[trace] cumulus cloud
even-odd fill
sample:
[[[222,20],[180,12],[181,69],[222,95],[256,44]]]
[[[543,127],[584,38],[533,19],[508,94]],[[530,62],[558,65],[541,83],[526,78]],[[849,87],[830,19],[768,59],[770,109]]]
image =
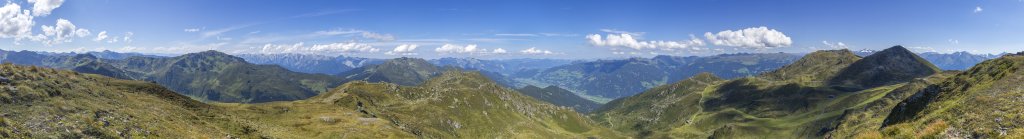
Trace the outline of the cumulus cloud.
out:
[[[52,10],[56,9],[56,8],[60,7],[64,0],[28,0],[28,2],[33,4],[32,13],[33,16],[45,16],[50,14]]]
[[[691,35],[691,39],[686,41],[640,41],[633,37],[633,35],[626,33],[621,34],[608,34],[604,37],[598,34],[593,34],[586,36],[587,39],[590,44],[597,46],[624,47],[630,48],[638,50],[650,49],[673,50],[680,50],[697,46],[704,46],[704,41],[696,38],[695,36]]]
[[[390,55],[417,55],[417,53],[412,52],[419,46],[415,44],[403,44],[398,46],[391,51],[385,52],[385,54]]]
[[[713,45],[729,46],[760,49],[767,48],[785,47],[792,44],[791,38],[776,30],[762,26],[760,27],[756,27],[733,31],[734,30],[727,30],[716,33],[706,32],[705,36]]]
[[[829,48],[834,49],[846,49],[848,48],[846,44],[842,42],[831,43],[827,41],[822,41],[823,44]]]
[[[292,53],[311,54],[332,55],[336,55],[344,53],[369,53],[378,52],[379,49],[367,44],[365,44],[354,42],[342,42],[327,44],[317,44],[310,47],[305,46],[303,42],[300,42],[290,45],[267,44],[260,48],[259,53],[271,54],[278,53]]]
[[[0,8],[0,38],[15,38],[18,40],[28,37],[32,36],[32,26],[36,23],[33,21],[33,17],[28,10],[22,10],[20,5],[13,3],[8,3]]]
[[[982,12],[983,10],[983,8],[979,6],[977,6],[974,10],[973,12],[976,13]]]
[[[66,19],[60,18],[57,22],[55,26],[51,26],[45,25],[41,26],[43,32],[46,37],[53,37],[43,43],[50,45],[58,44],[66,42],[71,42],[73,37],[85,37],[91,34],[87,29],[78,28],[72,23]]]
[[[485,51],[486,50],[477,49],[477,45],[473,44],[465,45],[467,46],[462,46],[451,44],[446,44],[441,47],[435,48],[435,52],[444,53],[476,53],[481,51]]]
[[[373,52],[378,52],[379,49],[367,44],[358,43],[352,42],[338,42],[340,43],[322,44],[318,45],[314,45],[310,50],[317,51],[322,51],[330,53],[350,53]]]
[[[102,41],[108,38],[110,36],[108,36],[106,31],[102,31],[97,34],[96,38],[93,39],[93,41]]]
[[[361,33],[362,35],[362,37],[367,38],[380,40],[385,41],[391,41],[395,40],[395,37],[389,34],[383,34],[371,32],[365,32],[365,31]]]
[[[537,49],[536,47],[530,47],[532,48],[525,49],[520,51],[520,53],[525,54],[535,55],[539,55],[544,54],[542,55],[555,54],[552,51],[546,50]]]
[[[133,40],[133,38],[132,38],[134,34],[133,32],[126,32],[123,37],[122,40],[123,42],[127,43],[131,43]]]

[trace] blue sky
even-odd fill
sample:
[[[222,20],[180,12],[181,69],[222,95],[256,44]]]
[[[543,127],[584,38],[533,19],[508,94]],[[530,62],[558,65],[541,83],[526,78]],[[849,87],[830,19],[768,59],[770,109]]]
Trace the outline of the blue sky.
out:
[[[647,57],[661,54],[674,55],[706,55],[743,52],[785,52],[800,53],[823,49],[882,49],[899,44],[918,52],[939,52],[968,51],[974,53],[994,53],[1024,51],[1024,1],[1016,0],[855,0],[799,1],[795,0],[765,1],[700,0],[688,1],[358,1],[342,1],[184,0],[162,1],[104,0],[8,0],[0,12],[0,49],[68,52],[107,50],[144,53],[177,54],[209,50],[217,50],[234,54],[247,53],[297,53],[384,58],[408,56],[428,58],[447,57],[473,57],[489,59],[512,58],[590,58]]]

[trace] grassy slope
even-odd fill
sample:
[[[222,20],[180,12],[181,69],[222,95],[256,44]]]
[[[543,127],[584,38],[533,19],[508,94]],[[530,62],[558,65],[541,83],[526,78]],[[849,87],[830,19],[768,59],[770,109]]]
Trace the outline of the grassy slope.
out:
[[[559,107],[539,101],[509,89],[500,86],[475,72],[465,72],[449,71],[418,86],[403,86],[387,83],[350,82],[328,93],[312,98],[307,101],[332,103],[342,107],[358,110],[364,117],[386,119],[406,131],[418,136],[430,138],[489,138],[502,137],[525,138],[563,138],[602,137],[616,137],[615,132],[594,124],[586,118],[567,107]]]
[[[817,51],[808,55],[794,63],[778,70],[760,75],[701,86],[686,86],[678,83],[672,87],[663,87],[682,91],[677,94],[687,94],[692,99],[667,100],[667,99],[688,97],[648,97],[642,100],[630,100],[625,102],[650,102],[687,103],[691,105],[682,105],[659,110],[655,109],[646,112],[635,109],[642,108],[658,108],[656,104],[636,105],[625,105],[590,116],[598,121],[604,121],[615,129],[640,137],[663,138],[796,138],[848,137],[864,128],[875,129],[881,126],[881,119],[896,102],[907,97],[929,83],[944,79],[948,74],[937,74],[918,81],[885,85],[856,91],[837,90],[826,82],[841,72],[843,68],[854,64],[861,59],[847,50]],[[609,118],[608,115],[623,113],[633,115],[649,115],[670,114],[683,116],[670,116],[670,120],[651,122],[650,118],[625,122],[627,118]],[[666,94],[653,89],[638,96],[649,96],[653,94]],[[864,115],[873,115],[872,119],[858,119]],[[618,103],[613,101],[610,105]]]
[[[139,74],[134,78],[154,81],[176,91],[198,99],[225,102],[262,102],[304,99],[315,95],[341,83],[341,79],[319,74],[308,74],[289,71],[279,66],[250,64],[239,58],[213,51],[207,51],[168,58],[131,57],[124,60],[110,61],[114,66]]]
[[[119,80],[97,75],[83,74],[68,71],[9,65],[5,64],[0,71],[0,76],[10,78],[13,82],[0,85],[0,113],[0,135],[4,138],[20,138],[24,137],[37,138],[74,138],[87,136],[102,137],[176,137],[199,138],[219,138],[227,136],[245,136],[237,128],[238,126],[222,115],[215,113],[218,109],[177,94],[157,85],[143,82]]]
[[[255,138],[410,138],[415,136],[392,126],[388,121],[375,118],[361,118],[356,111],[328,103],[320,103],[303,101],[250,104],[217,103],[210,105],[196,101],[155,84],[145,82],[122,80],[91,74],[80,74],[75,72],[42,68],[7,65],[0,66],[0,76],[14,80],[10,83],[0,83],[0,121],[0,138],[80,138],[84,137],[113,138],[142,137],[153,138],[223,138],[228,137]]]
[[[1022,95],[1024,91],[1020,84],[1024,79],[1024,72],[1020,72],[1020,68],[1024,66],[1024,56],[1007,56],[983,62],[938,84],[931,86],[899,104],[885,121],[886,126],[880,134],[889,137],[960,137],[971,138],[975,137],[986,138],[1019,138],[1024,137],[1024,115]]]
[[[560,106],[571,107],[578,112],[584,113],[588,113],[601,106],[602,105],[592,101],[588,100],[577,95],[570,91],[560,88],[556,86],[550,86],[543,88],[536,87],[536,86],[529,85],[527,86],[516,90],[526,95],[532,97],[536,99],[554,104]]]

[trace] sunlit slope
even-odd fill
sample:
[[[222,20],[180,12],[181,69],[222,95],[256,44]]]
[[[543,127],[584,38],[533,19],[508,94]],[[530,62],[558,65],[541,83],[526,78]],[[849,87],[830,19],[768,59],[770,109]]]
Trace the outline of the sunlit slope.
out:
[[[1024,65],[1024,56],[1019,55],[1009,55],[983,62],[940,83],[928,87],[900,103],[884,121],[885,127],[879,134],[890,137],[946,137],[979,138],[1019,138],[1024,137],[1024,131],[1021,127],[1024,123],[1024,96],[1024,87],[1021,83],[1024,79],[1024,72],[1019,71]]]
[[[219,114],[220,109],[195,101],[152,83],[121,80],[90,74],[82,74],[69,71],[32,67],[16,66],[5,64],[0,67],[0,76],[10,80],[0,81],[0,132],[0,138],[79,138],[86,137],[109,138],[144,137],[169,138],[179,137],[192,138],[220,138],[230,136],[245,136],[239,125],[231,121],[229,117]]]
[[[756,76],[726,81],[702,80],[691,79],[649,90],[636,96],[614,101],[591,117],[615,129],[637,137],[654,138],[821,138],[837,132],[837,127],[877,128],[881,126],[880,117],[888,113],[886,106],[890,108],[927,84],[941,80],[948,74],[935,74],[933,68],[908,69],[911,76],[922,80],[917,81],[901,78],[881,84],[864,85],[869,87],[852,89],[845,84],[834,84],[829,81],[841,80],[856,84],[860,83],[861,79],[849,79],[847,74],[856,74],[862,77],[875,77],[879,74],[890,75],[895,74],[879,72],[897,65],[926,65],[924,67],[935,67],[925,61],[903,59],[917,57],[897,45],[885,52],[862,59],[847,50],[834,50],[814,52],[791,64],[777,70]],[[633,115],[675,115],[658,117],[630,116],[611,117],[624,114]],[[860,130],[841,128],[842,135],[847,135]],[[872,115],[871,119],[855,118],[863,115]],[[852,68],[873,70],[854,72]],[[633,101],[632,105],[616,104]],[[874,59],[867,62],[863,59]]]
[[[560,107],[534,99],[498,85],[476,72],[448,71],[417,86],[401,86],[389,83],[371,83],[358,81],[347,83],[328,93],[312,98],[306,101],[332,103],[340,107],[357,110],[362,117],[371,118],[380,118],[390,122],[399,128],[420,137],[433,138],[493,138],[497,137],[514,138],[573,138],[596,137],[615,137],[617,133],[597,125],[568,107]]]

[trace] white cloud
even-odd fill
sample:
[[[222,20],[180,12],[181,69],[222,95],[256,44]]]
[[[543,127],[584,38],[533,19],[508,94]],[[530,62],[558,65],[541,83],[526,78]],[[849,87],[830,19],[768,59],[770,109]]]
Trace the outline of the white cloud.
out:
[[[412,52],[419,46],[415,44],[403,44],[398,46],[391,51],[385,52],[385,54],[390,55],[417,55],[417,53]]]
[[[498,49],[494,49],[492,52],[492,53],[497,54],[506,54],[508,53],[507,50],[506,50],[502,48],[496,48]]]
[[[23,38],[27,38],[32,36],[32,27],[36,23],[33,21],[33,17],[28,10],[22,10],[19,4],[12,3],[8,3],[0,8],[0,38],[16,38],[17,41]]]
[[[197,32],[203,30],[200,28],[187,28],[183,30],[186,32]]]
[[[327,36],[342,35],[357,34],[361,35],[361,37],[370,39],[374,39],[384,41],[390,41],[395,40],[394,36],[390,34],[384,34],[367,31],[362,30],[348,29],[333,29],[335,30],[330,30],[320,31],[314,32],[312,36]]]
[[[378,48],[374,48],[373,46],[365,44],[353,42],[340,42],[336,43],[326,44],[314,45],[310,50],[317,51],[321,51],[331,53],[351,53],[372,52],[378,52],[379,50]]]
[[[60,7],[64,0],[28,0],[28,2],[33,4],[32,15],[35,16],[45,16],[50,14],[52,10],[56,9],[56,8]]]
[[[823,44],[831,49],[846,49],[848,48],[846,44],[842,42],[832,43],[831,43],[827,41],[822,41]]]
[[[635,36],[640,36],[646,33],[644,32],[631,32],[619,30],[611,29],[600,29],[600,31],[608,33],[619,34],[627,34]]]
[[[948,42],[954,45],[958,45],[960,43],[959,40],[953,39],[949,39]]]
[[[78,28],[72,23],[66,19],[60,18],[57,22],[55,26],[49,26],[45,25],[41,26],[43,32],[45,36],[52,38],[43,42],[47,45],[51,45],[58,44],[66,42],[71,42],[73,37],[85,37],[91,34],[87,29]]]
[[[371,32],[367,32],[365,31],[363,32],[362,33],[362,37],[367,38],[380,40],[385,41],[390,41],[395,40],[395,37],[389,34],[383,34]]]
[[[126,43],[130,43],[134,40],[132,38],[134,34],[133,32],[126,32],[123,37],[122,40],[122,41]]]
[[[309,54],[332,55],[337,55],[345,53],[370,53],[377,52],[380,50],[370,45],[354,42],[342,42],[327,44],[320,44],[314,45],[310,47],[305,47],[303,41],[295,44],[289,45],[265,44],[261,49],[260,47],[259,53],[269,54],[280,53],[294,53]]]
[[[550,54],[554,54],[553,52],[548,50],[544,50],[538,49],[534,47],[530,47],[532,48],[525,49],[520,51],[520,53],[525,54],[537,55],[541,54],[546,55]]]
[[[106,31],[102,31],[98,33],[95,39],[92,40],[94,41],[102,41],[108,38],[107,32]]]
[[[597,46],[625,47],[638,50],[649,49],[674,50],[681,50],[686,48],[690,48],[696,46],[704,46],[704,41],[696,38],[695,36],[691,35],[691,39],[686,41],[640,41],[633,37],[633,35],[626,33],[621,34],[608,34],[603,38],[598,34],[593,34],[586,36],[590,44]]]
[[[984,11],[982,10],[984,9],[979,6],[977,6],[974,10],[974,11],[972,12],[977,13]]]
[[[435,48],[435,52],[442,53],[478,53],[482,51],[487,51],[482,49],[477,49],[477,45],[473,44],[471,44],[464,46],[460,46],[452,44],[446,44],[441,47]]]
[[[774,29],[769,29],[766,27],[763,26],[759,27],[748,28],[736,31],[728,30],[722,31],[715,34],[708,32],[705,33],[705,37],[714,45],[729,46],[760,49],[782,47],[788,46],[792,44],[792,39],[781,32]]]

